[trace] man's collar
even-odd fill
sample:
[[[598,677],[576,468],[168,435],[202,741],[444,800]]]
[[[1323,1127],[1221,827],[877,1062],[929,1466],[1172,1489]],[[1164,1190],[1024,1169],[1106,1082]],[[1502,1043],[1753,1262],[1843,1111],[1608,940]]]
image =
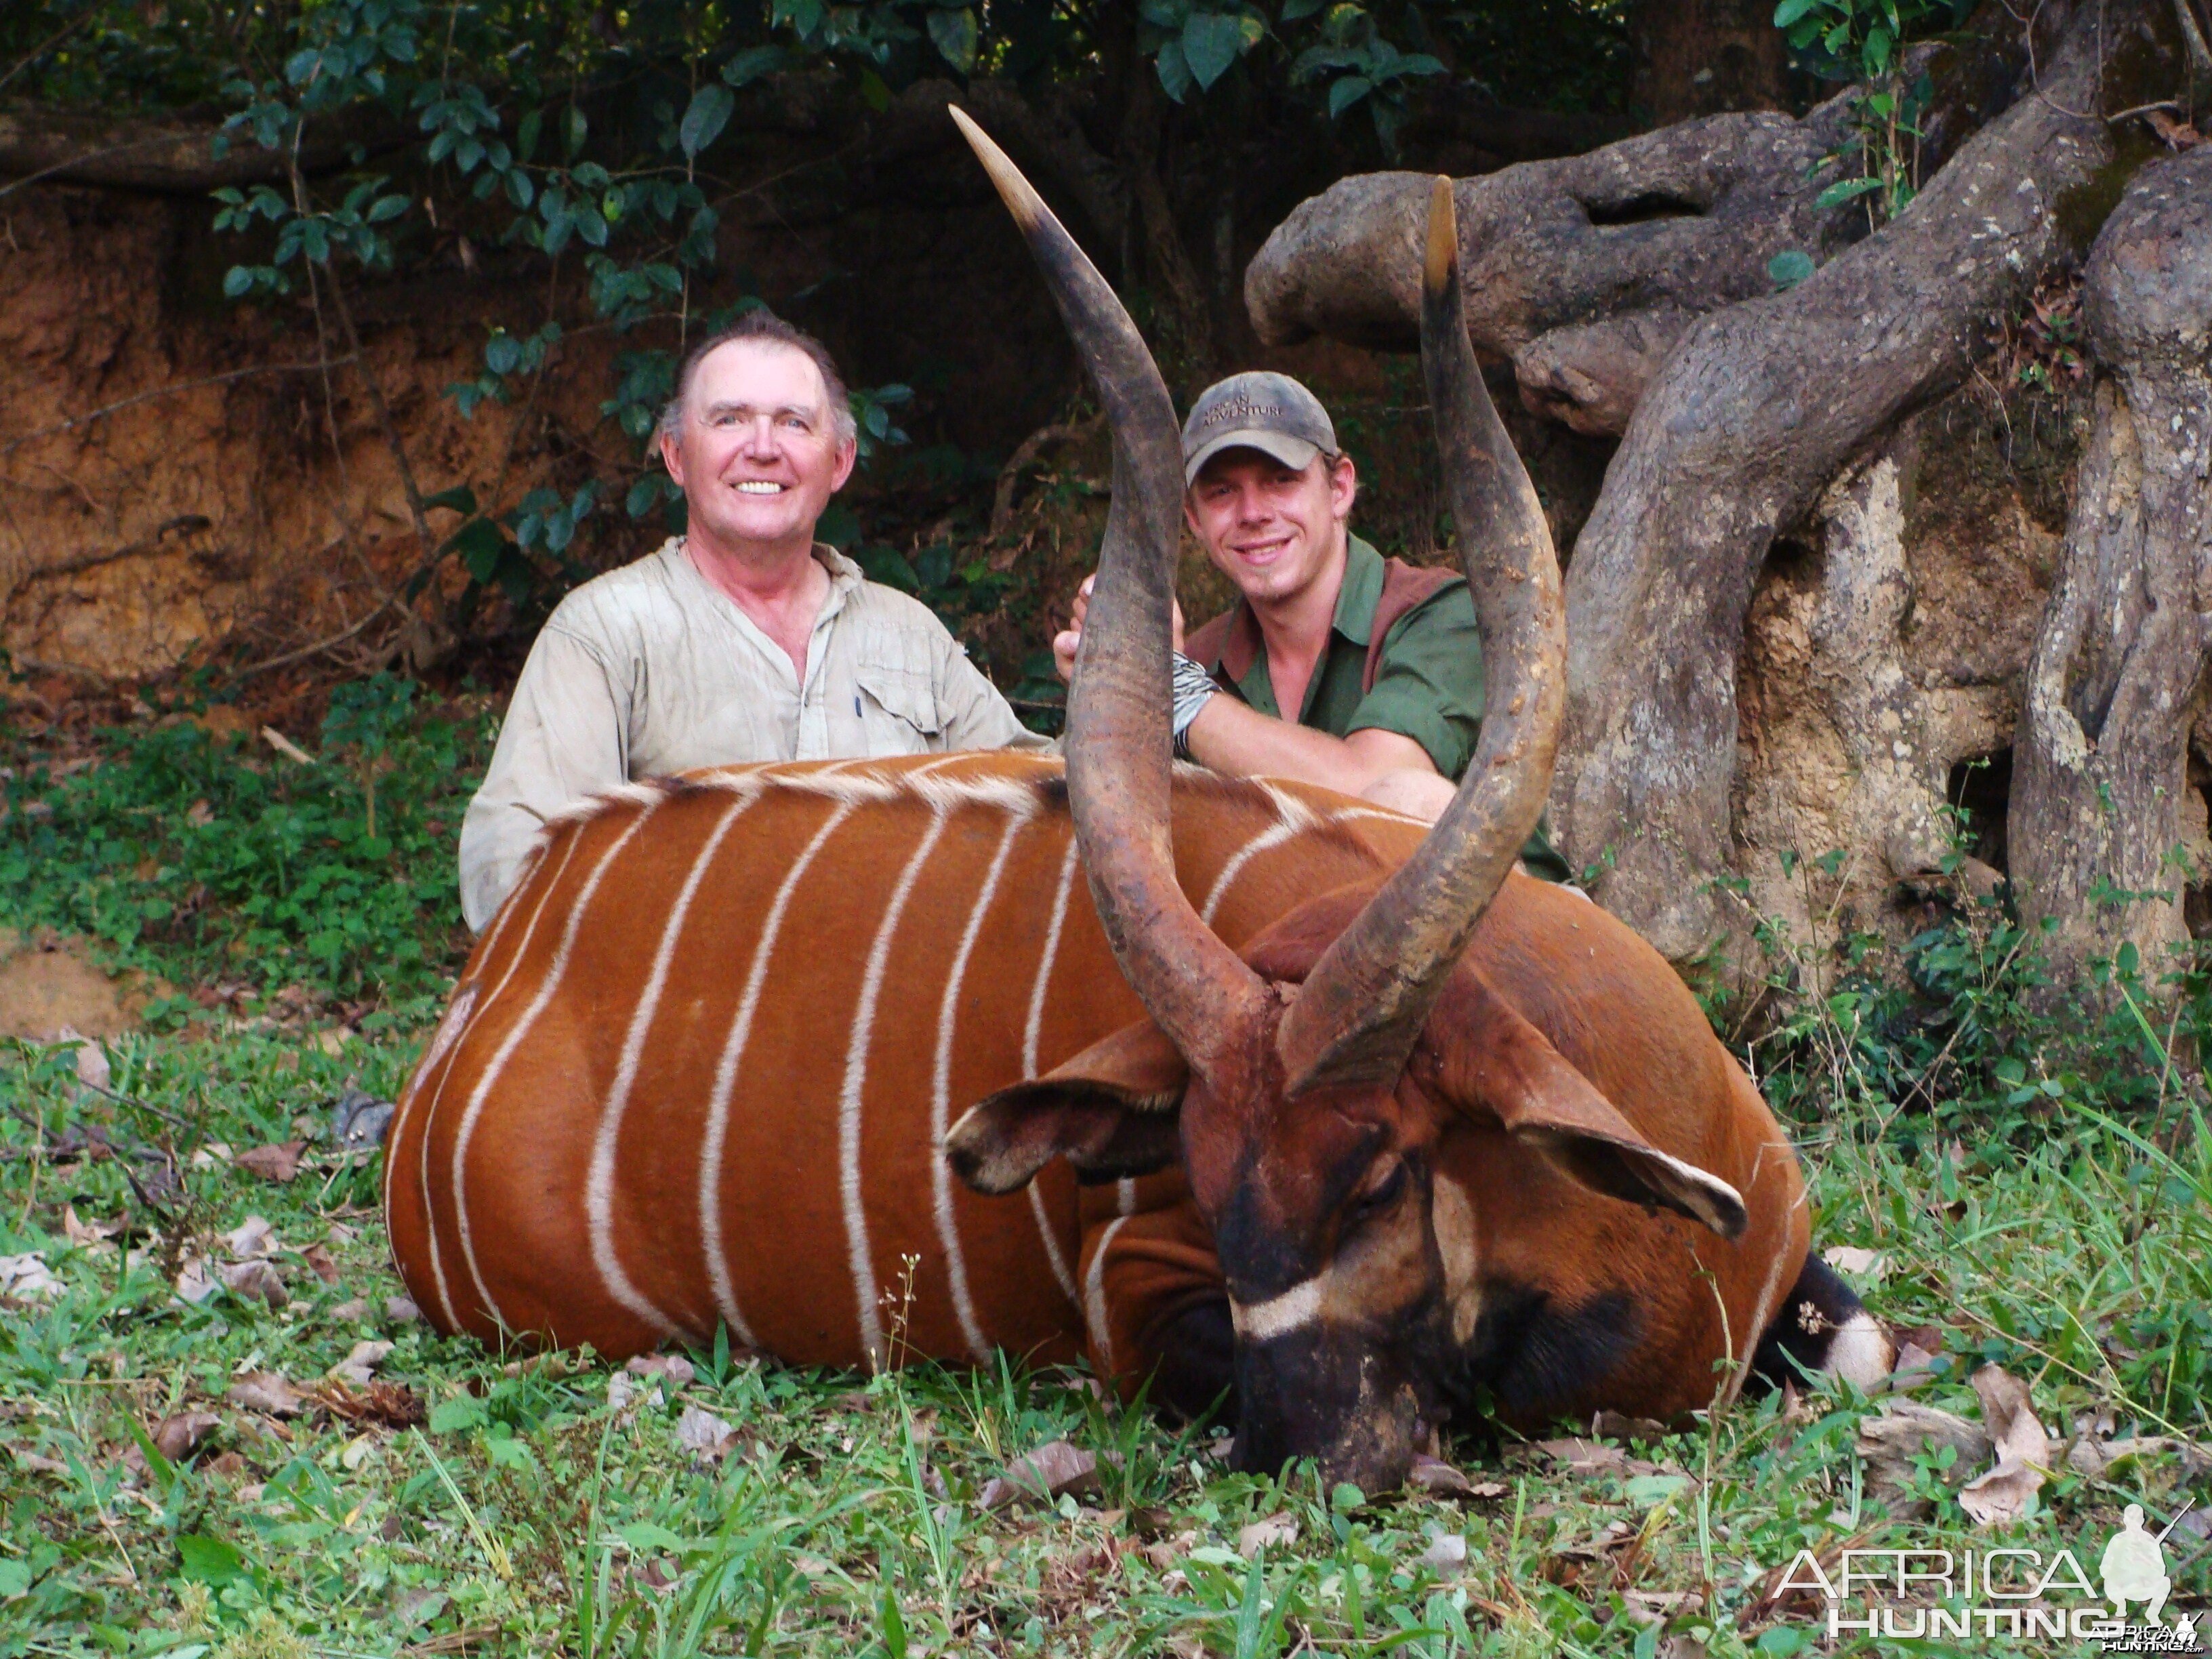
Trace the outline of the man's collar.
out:
[[[1368,645],[1386,574],[1384,562],[1377,551],[1355,534],[1348,536],[1346,558],[1331,628],[1352,643],[1363,647]],[[1231,680],[1242,684],[1264,651],[1264,641],[1256,616],[1248,601],[1240,595],[1232,611],[1218,659],[1203,665],[1226,673]]]
[[[848,597],[867,580],[860,566],[830,544],[817,541],[812,544],[811,554],[830,579],[830,590],[818,619],[825,619],[841,609]],[[659,550],[660,557],[690,572],[692,576],[711,591],[720,593],[690,558],[684,536],[670,536]]]
[[[1333,618],[1333,629],[1354,645],[1364,647],[1370,643],[1372,625],[1385,580],[1385,562],[1376,550],[1357,536],[1349,536],[1346,566]]]

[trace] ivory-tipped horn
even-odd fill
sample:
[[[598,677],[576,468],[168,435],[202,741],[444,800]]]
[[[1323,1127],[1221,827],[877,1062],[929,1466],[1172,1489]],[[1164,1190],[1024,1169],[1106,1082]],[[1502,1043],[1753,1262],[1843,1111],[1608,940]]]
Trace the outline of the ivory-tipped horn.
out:
[[[1092,896],[1119,964],[1147,1010],[1199,1073],[1220,1089],[1249,1067],[1263,990],[1256,975],[1204,924],[1176,883],[1170,837],[1170,665],[1173,582],[1182,491],[1181,442],[1171,402],[1150,352],[1118,298],[1012,162],[961,109],[949,110],[1022,230],[1105,410],[1113,437],[1114,468],[1109,519],[1071,688],[1065,749],[1072,811]]]
[[[1463,325],[1451,181],[1437,179],[1431,201],[1421,319],[1423,367],[1464,568],[1477,611],[1486,669],[1486,708],[1480,744],[1455,797],[1422,844],[1322,955],[1279,1028],[1279,1050],[1292,1093],[1322,1085],[1384,1085],[1397,1075],[1427,1018],[1433,1000],[1542,813],[1564,713],[1565,629],[1559,571],[1540,503],[1490,398]]]

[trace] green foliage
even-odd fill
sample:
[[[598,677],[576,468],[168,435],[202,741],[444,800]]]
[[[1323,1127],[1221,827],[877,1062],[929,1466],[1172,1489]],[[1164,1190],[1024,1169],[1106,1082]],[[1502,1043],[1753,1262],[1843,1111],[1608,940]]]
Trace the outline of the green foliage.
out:
[[[1923,72],[1907,78],[1903,49],[1909,44],[1956,27],[1972,9],[1971,0],[1779,0],[1773,21],[1784,33],[1800,64],[1824,79],[1865,82],[1854,103],[1855,147],[1823,158],[1816,170],[1835,167],[1839,175],[1815,198],[1823,210],[1863,198],[1872,228],[1902,213],[1918,189],[1920,121],[1933,96],[1932,82]],[[1778,274],[1778,286],[1794,285]]]
[[[452,871],[457,826],[489,751],[489,722],[416,713],[411,683],[380,674],[334,694],[320,763],[302,765],[185,723],[107,733],[90,762],[62,769],[33,753],[18,756],[5,781],[6,817],[0,819],[0,908],[17,927],[47,927],[99,940],[118,963],[179,982],[242,981],[268,992],[295,984],[348,1000],[370,997],[416,1008],[441,992],[465,943]],[[154,1012],[174,1018],[190,1006],[182,1000]]]

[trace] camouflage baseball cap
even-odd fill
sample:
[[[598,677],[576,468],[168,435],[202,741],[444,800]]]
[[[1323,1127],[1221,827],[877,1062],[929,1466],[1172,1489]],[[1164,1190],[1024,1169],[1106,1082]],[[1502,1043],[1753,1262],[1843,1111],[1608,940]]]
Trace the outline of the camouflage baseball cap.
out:
[[[1208,460],[1221,451],[1240,447],[1255,449],[1293,470],[1302,471],[1319,455],[1334,456],[1340,450],[1332,422],[1318,398],[1298,380],[1276,372],[1252,371],[1232,375],[1210,386],[1195,400],[1182,431],[1187,486]]]

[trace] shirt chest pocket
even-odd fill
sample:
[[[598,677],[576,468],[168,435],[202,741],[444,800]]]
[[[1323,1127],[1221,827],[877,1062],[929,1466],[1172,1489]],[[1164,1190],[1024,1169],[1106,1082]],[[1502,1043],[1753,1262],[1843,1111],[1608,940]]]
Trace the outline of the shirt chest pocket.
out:
[[[892,663],[864,663],[855,669],[857,706],[867,751],[871,756],[924,753],[940,747],[944,722],[930,676]]]

